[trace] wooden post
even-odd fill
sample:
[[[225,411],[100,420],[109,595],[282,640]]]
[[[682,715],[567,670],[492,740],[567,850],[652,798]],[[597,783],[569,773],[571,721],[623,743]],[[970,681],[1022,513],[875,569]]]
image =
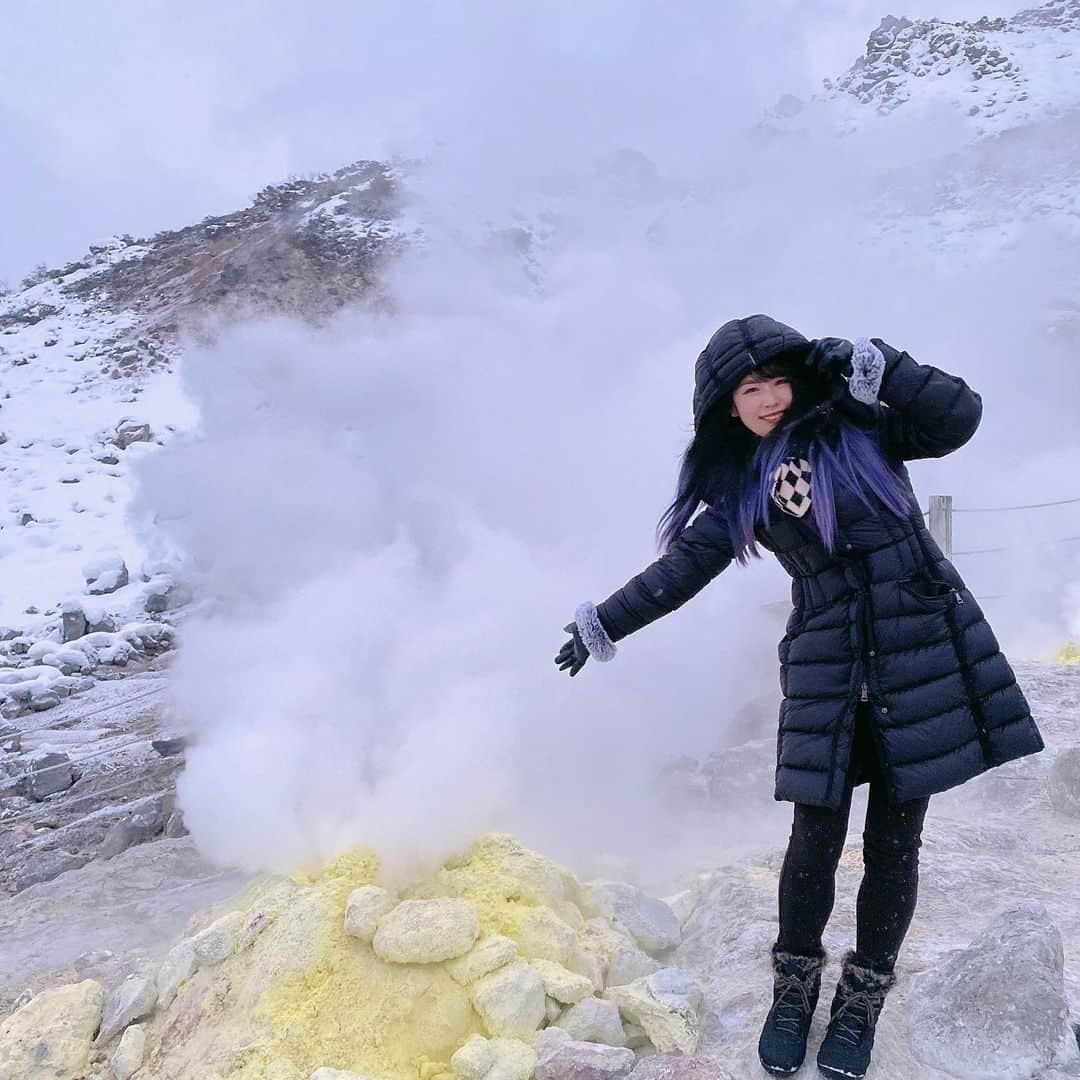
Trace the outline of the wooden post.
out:
[[[947,559],[952,559],[952,495],[931,495],[929,509],[929,531]]]

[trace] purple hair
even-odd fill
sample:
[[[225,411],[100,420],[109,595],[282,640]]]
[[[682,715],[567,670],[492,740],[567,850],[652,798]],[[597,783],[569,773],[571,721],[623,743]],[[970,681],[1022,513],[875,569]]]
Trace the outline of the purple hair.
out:
[[[756,523],[767,521],[771,506],[772,477],[785,456],[807,456],[813,475],[812,519],[828,552],[834,552],[836,543],[835,484],[842,483],[872,510],[867,494],[871,492],[892,512],[906,519],[914,507],[907,485],[886,462],[875,440],[837,405],[836,391],[845,387],[828,387],[809,376],[799,356],[779,356],[754,370],[760,378],[786,377],[792,385],[793,399],[786,420],[765,438],[758,438],[736,417],[730,417],[731,393],[709,410],[683,455],[675,497],[658,524],[658,548],[666,553],[703,501],[711,505],[722,504],[727,514],[736,561],[745,566],[751,556],[761,558],[755,539]]]

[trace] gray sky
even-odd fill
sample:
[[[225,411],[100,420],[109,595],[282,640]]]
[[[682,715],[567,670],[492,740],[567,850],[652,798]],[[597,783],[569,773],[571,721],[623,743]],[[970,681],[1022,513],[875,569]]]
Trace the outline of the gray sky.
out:
[[[240,0],[230,3],[101,0],[91,5],[45,5],[32,0],[6,0],[0,48],[0,143],[5,161],[0,180],[5,225],[0,236],[0,280],[14,286],[39,261],[54,265],[79,256],[91,242],[122,231],[142,236],[238,208],[266,183],[424,144],[471,109],[482,132],[485,111],[504,88],[516,94],[533,122],[543,125],[541,76],[595,69],[598,82],[621,87],[628,66],[664,83],[666,107],[707,93],[713,66],[746,64],[747,108],[778,90],[806,94],[822,77],[844,70],[862,51],[869,32],[886,13],[951,19],[1006,14],[1023,6],[1014,0],[907,0],[900,10],[882,6],[886,0],[782,0],[765,10],[745,1],[718,15],[711,0],[671,6],[650,0],[548,0],[510,5],[489,0],[444,5],[436,0],[323,2],[306,12],[279,0]],[[617,118],[620,103],[599,86],[598,127]],[[625,101],[626,112],[649,105]],[[535,84],[520,86],[523,71]]]

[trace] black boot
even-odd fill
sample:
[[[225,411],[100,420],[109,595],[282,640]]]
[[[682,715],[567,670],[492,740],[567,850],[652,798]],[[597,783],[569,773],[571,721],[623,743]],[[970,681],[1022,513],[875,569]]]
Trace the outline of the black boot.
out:
[[[768,1072],[779,1075],[797,1072],[804,1059],[809,1029],[819,996],[821,973],[825,963],[824,949],[814,956],[781,951],[774,943],[771,950],[774,983],[773,1002],[759,1039],[758,1051],[761,1063]]]
[[[817,1056],[817,1063],[822,1074],[827,1077],[859,1078],[864,1077],[870,1063],[876,1025],[886,995],[896,981],[895,973],[882,971],[855,962],[855,953],[849,952],[843,956],[841,974],[830,1010],[831,1018]]]

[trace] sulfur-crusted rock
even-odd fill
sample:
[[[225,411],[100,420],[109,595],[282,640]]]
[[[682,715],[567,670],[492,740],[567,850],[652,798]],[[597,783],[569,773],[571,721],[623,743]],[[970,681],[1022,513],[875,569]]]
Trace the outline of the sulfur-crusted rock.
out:
[[[596,1042],[619,1047],[627,1046],[627,1042],[618,1007],[611,1001],[590,997],[565,1009],[555,1023],[568,1034],[570,1038],[577,1041]]]
[[[542,978],[536,969],[524,961],[516,960],[477,980],[472,986],[472,1001],[490,1035],[508,1038],[527,1038],[533,1034],[546,1016],[546,1001]]]
[[[591,996],[594,990],[593,984],[587,977],[571,972],[561,965],[542,959],[534,959],[530,963],[540,972],[547,995],[564,1004],[573,1004]]]
[[[640,1060],[631,1073],[628,1080],[734,1080],[731,1073],[716,1062],[705,1056],[656,1054]]]
[[[614,1002],[625,1017],[642,1027],[657,1050],[662,1053],[676,1052],[686,1054],[695,1053],[700,1035],[699,1009],[702,1001],[701,989],[691,977],[674,968],[666,968],[627,985],[607,988],[603,995],[605,999]]]
[[[386,889],[373,885],[368,885],[357,889],[350,893],[347,903],[344,927],[346,933],[370,944],[374,937],[379,920],[395,906],[396,900]]]
[[[372,1080],[372,1078],[353,1072],[324,1066],[316,1069],[311,1073],[310,1080]]]
[[[174,999],[180,987],[196,970],[198,963],[193,946],[192,939],[183,939],[171,949],[163,961],[156,978],[158,994],[158,1004],[161,1009],[167,1009]]]
[[[628,984],[660,970],[662,966],[634,944],[627,944],[617,947],[609,959],[605,981],[607,986],[619,986]]]
[[[145,1030],[140,1024],[133,1024],[125,1030],[110,1060],[111,1065],[117,1080],[128,1080],[142,1065],[145,1055],[147,1038]]]
[[[517,943],[500,935],[489,935],[480,939],[471,950],[460,957],[446,962],[446,970],[460,985],[467,985],[507,964],[517,956]]]
[[[1080,1052],[1069,1024],[1063,977],[1063,949],[1061,936],[1040,904],[1030,904],[1004,911],[965,949],[949,951],[934,967],[913,976],[908,1003],[908,1031],[912,1050],[927,1067],[955,1074],[1024,1078],[1066,1061],[1080,1066]]]
[[[105,997],[104,988],[93,979],[42,991],[0,1024],[0,1080],[27,1080],[34,1077],[51,1080],[81,1080],[88,1071],[93,1039],[101,1020]]]
[[[537,1054],[527,1043],[514,1039],[495,1038],[490,1040],[474,1034],[451,1058],[450,1063],[455,1076],[463,1080],[529,1080],[537,1063]]]
[[[594,990],[598,993],[603,990],[605,983],[605,966],[604,959],[598,954],[590,949],[575,944],[566,962],[567,969],[577,974],[587,977],[593,986]]]
[[[382,917],[373,938],[373,948],[381,960],[397,963],[435,963],[460,957],[471,949],[479,936],[479,922],[473,905],[464,899],[444,898],[403,901]]]
[[[549,909],[538,907],[525,910],[517,917],[516,936],[522,955],[530,959],[537,958],[564,965],[576,943],[576,931]]]
[[[586,886],[582,903],[586,914],[611,919],[627,929],[641,948],[648,953],[660,952],[678,945],[681,940],[681,927],[678,917],[668,904],[625,882],[611,881],[595,881]]]
[[[200,965],[215,966],[223,962],[235,949],[246,921],[246,914],[241,911],[233,911],[221,917],[192,938],[192,948],[196,959]]]
[[[157,1002],[158,992],[154,980],[140,975],[132,975],[123,981],[107,995],[104,1007],[102,1023],[96,1041],[97,1045],[103,1045],[129,1025],[152,1012]]]

